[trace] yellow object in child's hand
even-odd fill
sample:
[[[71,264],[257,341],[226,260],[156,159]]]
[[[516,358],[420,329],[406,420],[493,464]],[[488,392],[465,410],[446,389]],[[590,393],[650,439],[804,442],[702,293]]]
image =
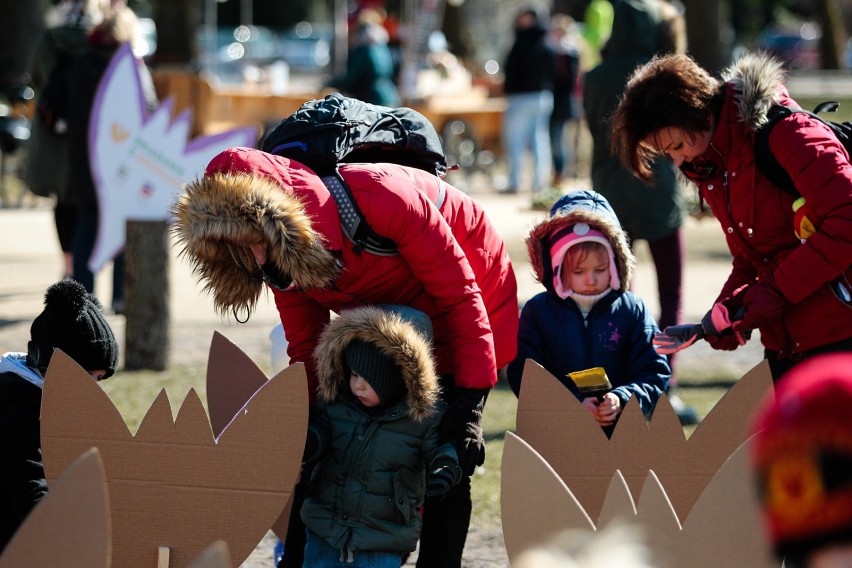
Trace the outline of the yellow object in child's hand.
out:
[[[573,381],[579,392],[586,397],[596,397],[600,398],[612,389],[612,386],[603,367],[594,367],[589,369],[568,373],[569,378]]]

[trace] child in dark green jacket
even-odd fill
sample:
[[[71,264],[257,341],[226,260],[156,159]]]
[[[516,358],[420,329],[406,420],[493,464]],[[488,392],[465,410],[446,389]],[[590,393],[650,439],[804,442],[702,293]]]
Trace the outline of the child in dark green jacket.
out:
[[[319,460],[313,470],[300,516],[308,529],[304,563],[311,567],[337,566],[341,562],[350,567],[400,567],[403,556],[415,549],[421,526],[420,510],[425,498],[440,498],[460,479],[461,471],[452,441],[441,433],[441,420],[445,411],[430,349],[431,323],[427,315],[406,306],[360,307],[343,312],[328,324],[315,351],[318,373],[318,401],[311,419],[305,461]]]

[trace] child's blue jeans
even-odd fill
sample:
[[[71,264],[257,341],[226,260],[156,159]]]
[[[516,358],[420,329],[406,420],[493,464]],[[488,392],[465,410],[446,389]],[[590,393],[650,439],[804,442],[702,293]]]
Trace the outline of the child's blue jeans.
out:
[[[308,568],[400,568],[402,561],[402,556],[398,553],[371,551],[357,551],[353,552],[343,551],[331,546],[315,533],[306,529],[306,541],[304,559],[304,566]]]

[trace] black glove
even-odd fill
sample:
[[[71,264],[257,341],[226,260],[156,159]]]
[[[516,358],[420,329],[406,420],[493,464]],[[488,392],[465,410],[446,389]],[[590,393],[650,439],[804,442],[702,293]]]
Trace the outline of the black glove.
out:
[[[485,443],[482,435],[481,420],[484,406],[489,390],[481,389],[458,388],[454,390],[448,413],[448,417],[462,472],[467,476],[471,476],[474,472],[476,467],[484,463],[485,455]]]
[[[436,469],[429,474],[427,481],[426,499],[442,499],[458,481],[457,468],[444,466]]]

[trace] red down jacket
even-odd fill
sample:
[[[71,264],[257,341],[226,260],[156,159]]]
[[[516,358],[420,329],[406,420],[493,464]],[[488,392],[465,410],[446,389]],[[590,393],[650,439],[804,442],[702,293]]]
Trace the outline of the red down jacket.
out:
[[[242,245],[265,240],[271,257],[296,283],[284,291],[274,290],[274,298],[285,330],[291,362],[306,362],[312,390],[317,383],[312,355],[320,333],[333,312],[368,304],[404,304],[420,310],[432,317],[438,373],[453,373],[456,386],[481,389],[495,385],[498,369],[509,363],[515,355],[518,320],[517,284],[503,240],[476,201],[435,176],[416,169],[390,164],[346,164],[339,170],[370,227],[396,244],[400,254],[386,257],[356,250],[342,230],[336,204],[319,177],[309,168],[293,160],[248,148],[232,148],[217,155],[209,164],[203,181],[190,186],[177,209],[185,249],[212,291],[218,309],[253,308],[255,300],[245,297],[258,292],[246,288],[247,273],[235,270],[233,252],[220,249],[222,242]],[[442,184],[447,195],[439,209],[434,205]],[[333,258],[333,270],[327,270],[326,259]],[[258,286],[256,273],[248,286]]]

